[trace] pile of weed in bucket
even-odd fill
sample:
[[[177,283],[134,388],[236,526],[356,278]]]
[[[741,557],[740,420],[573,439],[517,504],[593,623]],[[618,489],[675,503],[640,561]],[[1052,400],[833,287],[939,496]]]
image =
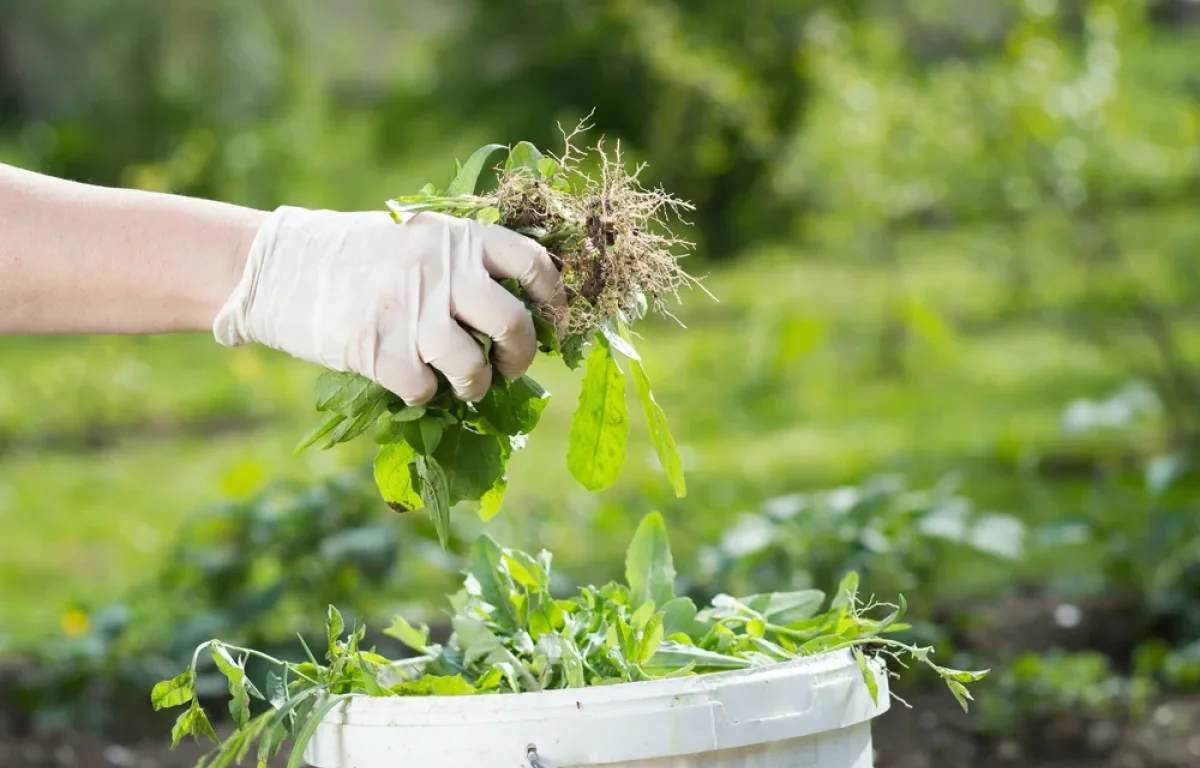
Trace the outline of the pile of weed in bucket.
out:
[[[646,189],[638,179],[644,168],[629,173],[619,151],[609,154],[601,140],[592,151],[582,152],[572,144],[580,129],[564,137],[565,150],[558,156],[546,155],[526,141],[509,148],[494,144],[479,149],[461,166],[445,191],[428,184],[420,193],[389,202],[400,227],[412,215],[433,211],[509,228],[542,244],[562,275],[567,294],[562,306],[535,306],[515,280],[503,284],[533,312],[540,353],[561,358],[571,369],[587,364],[570,432],[566,466],[584,488],[595,492],[611,486],[623,468],[630,425],[625,398],[626,378],[618,356],[625,358],[632,373],[659,462],[678,498],[687,494],[681,458],[632,337],[631,327],[652,313],[673,318],[669,306],[683,288],[700,284],[679,264],[692,245],[671,232],[672,221],[691,206],[658,189]],[[474,404],[459,401],[441,376],[437,396],[424,406],[411,407],[373,381],[356,374],[330,371],[317,382],[316,405],[322,417],[297,448],[331,447],[370,433],[379,445],[374,475],[383,499],[397,512],[428,508],[444,547],[448,539],[450,508],[461,502],[475,503],[485,521],[499,512],[507,487],[506,464],[537,425],[549,395],[529,375],[510,382],[497,375],[484,399]],[[488,160],[501,151],[508,153],[491,191],[476,191]],[[476,333],[485,354],[490,354],[490,340]]]
[[[916,660],[935,671],[966,710],[971,697],[966,684],[978,681],[988,672],[949,669],[932,662],[932,648],[908,645],[887,635],[905,630],[903,597],[894,605],[859,601],[857,573],[846,576],[831,601],[819,590],[715,598],[703,611],[675,592],[675,573],[664,521],[656,512],[643,518],[627,552],[624,581],[583,588],[569,599],[557,599],[549,592],[552,556],[504,548],[485,535],[473,545],[463,588],[448,600],[453,633],[445,645],[430,644],[428,630],[397,617],[385,633],[408,645],[424,660],[419,669],[403,675],[394,662],[361,645],[366,629],[358,625],[348,632],[341,614],[331,606],[327,618],[328,646],[322,663],[309,650],[307,662],[287,663],[257,651],[212,640],[199,646],[187,671],[153,688],[152,701],[156,709],[188,705],[173,727],[173,746],[186,736],[207,737],[218,745],[197,768],[223,768],[253,754],[261,762],[279,753],[285,742],[293,742],[289,766],[299,768],[305,747],[325,714],[349,697],[453,696],[524,693],[656,680],[772,665],[820,653],[850,651],[873,698],[879,691],[867,657]],[[197,665],[206,650],[227,679],[237,731],[220,742],[195,697]],[[270,665],[263,693],[246,676],[245,664],[253,656]]]

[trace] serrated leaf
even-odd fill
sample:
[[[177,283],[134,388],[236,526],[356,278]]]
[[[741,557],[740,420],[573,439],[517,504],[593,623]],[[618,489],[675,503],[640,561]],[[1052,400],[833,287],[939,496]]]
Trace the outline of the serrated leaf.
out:
[[[647,602],[663,607],[675,598],[674,585],[676,575],[664,521],[660,513],[655,512],[647,515],[641,520],[626,554],[625,575],[633,604],[640,605]]]
[[[288,698],[286,688],[282,677],[273,670],[269,670],[266,674],[265,679],[265,683],[267,699],[273,708],[277,709],[282,707]]]
[[[417,458],[417,452],[406,443],[393,443],[381,447],[374,462],[374,476],[381,495],[386,502],[396,505],[406,510],[416,510],[422,508],[424,503],[418,488],[414,465]]]
[[[439,540],[443,549],[448,548],[450,535],[450,519],[451,505],[449,483],[442,467],[436,459],[426,456],[418,456],[415,463],[421,498],[424,504],[428,509],[435,526]]]
[[[586,344],[586,337],[577,334],[571,335],[564,339],[561,345],[561,353],[566,364],[571,370],[576,370],[584,360],[584,351]]]
[[[488,144],[475,151],[458,169],[455,177],[447,189],[445,196],[450,197],[461,195],[470,195],[475,193],[479,177],[489,157],[496,152],[507,148],[502,144]]]
[[[587,367],[570,430],[567,461],[570,472],[584,488],[593,492],[608,488],[619,475],[624,463],[630,425],[625,400],[625,378],[607,343],[601,339],[588,357]]]
[[[631,365],[639,398],[642,404],[651,438],[660,464],[671,484],[677,498],[686,497],[686,484],[681,457],[663,411],[654,397],[649,379],[640,361],[631,358]]]

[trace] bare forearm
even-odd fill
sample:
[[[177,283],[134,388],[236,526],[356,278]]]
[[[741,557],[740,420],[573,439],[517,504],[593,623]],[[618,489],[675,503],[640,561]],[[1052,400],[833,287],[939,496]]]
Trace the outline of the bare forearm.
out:
[[[237,283],[253,237],[265,213],[236,206],[172,195],[97,187],[55,179],[0,164],[0,333],[59,334],[160,333],[210,330],[214,316]]]

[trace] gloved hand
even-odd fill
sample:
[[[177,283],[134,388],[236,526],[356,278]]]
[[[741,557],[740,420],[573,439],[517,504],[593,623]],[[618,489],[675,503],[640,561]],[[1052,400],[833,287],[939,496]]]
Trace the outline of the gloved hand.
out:
[[[502,227],[425,211],[399,224],[386,212],[349,213],[282,207],[269,215],[253,240],[241,281],[215,319],[214,336],[225,347],[255,342],[337,371],[353,371],[374,380],[410,405],[424,405],[437,391],[434,368],[442,372],[460,399],[475,403],[486,394],[493,376],[482,346],[459,322],[492,338],[496,370],[507,379],[517,378],[525,372],[537,354],[534,324],[525,306],[494,279],[516,278],[535,303],[560,305],[565,301],[565,288],[547,252],[537,243]]]

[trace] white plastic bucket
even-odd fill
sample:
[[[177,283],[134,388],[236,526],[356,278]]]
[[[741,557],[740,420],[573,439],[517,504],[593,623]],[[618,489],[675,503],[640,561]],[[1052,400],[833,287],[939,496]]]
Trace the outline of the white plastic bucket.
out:
[[[333,709],[319,725],[304,755],[313,768],[516,768],[570,768],[576,766],[626,766],[636,768],[873,768],[871,720],[889,709],[887,675],[875,661],[870,663],[879,687],[876,705],[850,652],[836,652],[754,669],[663,680],[535,693],[440,697],[355,697]]]

